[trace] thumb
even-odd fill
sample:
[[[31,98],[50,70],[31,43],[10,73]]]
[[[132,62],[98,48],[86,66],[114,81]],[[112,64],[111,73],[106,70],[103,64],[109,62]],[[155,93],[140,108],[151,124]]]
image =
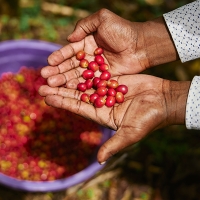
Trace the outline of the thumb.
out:
[[[137,142],[141,139],[142,139],[145,134],[139,130],[132,128],[128,127],[130,128],[121,128],[108,140],[101,146],[98,152],[97,157],[98,162],[101,164],[105,163],[109,158],[126,147],[127,147]]]
[[[89,35],[94,32],[96,32],[98,28],[100,25],[100,20],[98,12],[95,13],[85,18],[78,21],[73,32],[68,36],[67,40],[70,42],[77,42],[83,39],[88,35]]]

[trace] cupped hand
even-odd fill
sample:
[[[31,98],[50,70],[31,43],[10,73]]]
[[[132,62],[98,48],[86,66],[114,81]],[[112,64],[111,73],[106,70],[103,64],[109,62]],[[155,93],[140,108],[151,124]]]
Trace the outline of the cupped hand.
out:
[[[173,42],[167,29],[163,17],[147,22],[132,22],[122,18],[106,9],[101,9],[101,10],[77,22],[75,29],[68,38],[69,44],[54,52],[48,57],[49,66],[44,67],[41,72],[42,76],[48,79],[49,86],[54,87],[62,85],[67,83],[67,88],[74,88],[74,86],[69,83],[72,79],[80,77],[81,73],[84,70],[79,67],[79,61],[76,60],[75,56],[78,51],[83,50],[87,53],[86,58],[90,61],[94,59],[93,53],[96,47],[100,47],[104,49],[104,55],[105,61],[109,66],[109,72],[111,73],[112,77],[120,75],[129,75],[141,72],[152,66],[172,61],[177,59],[177,54]]]
[[[71,89],[62,87],[50,87],[47,85],[41,86],[39,90],[40,95],[45,97],[45,101],[48,105],[59,108],[65,109],[89,119],[117,131],[108,141],[103,144],[99,151],[97,156],[100,163],[104,162],[110,157],[122,149],[139,141],[148,134],[157,129],[172,124],[184,124],[185,105],[189,86],[189,82],[173,82],[152,76],[139,74],[140,75],[132,75],[116,76],[115,79],[121,84],[125,82],[128,87],[128,92],[125,96],[125,101],[121,104],[116,104],[111,108],[104,106],[101,108],[96,108],[91,104],[80,101],[81,92],[75,89]],[[88,93],[92,93],[95,91],[89,90]]]

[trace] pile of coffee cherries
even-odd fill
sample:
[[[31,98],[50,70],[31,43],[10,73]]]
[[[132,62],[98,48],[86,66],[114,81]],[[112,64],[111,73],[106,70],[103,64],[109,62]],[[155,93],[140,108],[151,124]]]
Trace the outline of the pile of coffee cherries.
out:
[[[22,180],[41,181],[50,181],[68,177],[82,170],[89,165],[89,163],[94,155],[94,151],[98,148],[102,140],[102,132],[97,124],[65,110],[53,108],[46,105],[43,98],[38,93],[38,88],[47,82],[40,75],[40,69],[22,67],[18,73],[5,73],[1,76],[0,83],[0,172],[14,178]]]
[[[103,49],[99,47],[95,49],[94,54],[94,60],[90,61],[90,62],[86,59],[85,58],[86,54],[83,50],[78,52],[76,55],[76,59],[80,61],[79,66],[86,69],[83,71],[82,76],[83,77],[85,81],[81,82],[77,85],[77,89],[82,92],[81,99],[83,101],[94,105],[95,107],[100,108],[106,105],[107,107],[111,107],[115,105],[115,103],[123,103],[124,101],[124,96],[128,91],[128,87],[125,85],[119,85],[118,81],[111,79],[111,75],[109,71],[108,72],[109,66],[107,63],[106,64],[102,55],[103,53]],[[90,95],[84,92],[87,90],[93,88],[95,92],[94,92]],[[96,72],[100,72],[100,76],[96,76]]]

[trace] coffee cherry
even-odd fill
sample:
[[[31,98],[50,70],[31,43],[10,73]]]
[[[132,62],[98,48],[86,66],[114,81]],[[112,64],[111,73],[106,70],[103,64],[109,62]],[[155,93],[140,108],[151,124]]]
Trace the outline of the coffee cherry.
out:
[[[116,102],[119,103],[123,103],[124,101],[124,96],[122,92],[117,92],[116,95],[115,99],[116,97]]]
[[[91,70],[85,70],[84,72],[83,70],[82,77],[85,79],[92,79],[94,76],[94,72]]]
[[[117,92],[123,92],[121,93],[125,95],[128,91],[128,87],[125,85],[119,85],[116,89]]]
[[[94,102],[94,106],[98,108],[100,108],[104,106],[106,101],[105,98],[106,97],[100,96],[99,97],[98,96]]]
[[[104,63],[99,66],[99,71],[104,72],[102,71],[107,71],[109,68],[110,67],[106,64]]]
[[[90,95],[90,103],[92,103],[93,105],[94,101],[100,96],[96,93],[94,93]]]
[[[93,80],[91,79],[87,79],[85,82],[87,89],[91,89],[93,86]]]
[[[80,83],[77,85],[77,89],[80,91],[85,92],[87,88],[87,85],[84,83]]]
[[[100,55],[96,55],[95,57],[95,61],[98,62],[96,63],[100,65],[104,63],[104,58]]]
[[[117,88],[119,84],[118,83],[116,80],[111,79],[109,80],[108,80],[107,84],[109,88]]]
[[[97,83],[96,88],[103,87],[107,87],[107,81],[105,80],[101,80]]]
[[[76,58],[77,60],[81,60],[85,58],[85,52],[82,50],[80,51],[76,54]]]
[[[90,96],[88,94],[84,93],[82,94],[80,99],[84,102],[89,103],[90,101]]]
[[[100,76],[100,79],[105,80],[109,80],[111,76],[111,74],[107,71],[103,71]]]
[[[107,90],[109,90],[105,87],[99,87],[98,89],[97,87],[96,93],[100,96],[105,96],[107,94]]]
[[[114,106],[114,105],[116,101],[115,97],[113,96],[107,96],[105,105],[108,107],[110,107]]]
[[[98,77],[94,77],[93,82],[93,87],[96,88],[98,83],[99,83],[101,79]]]
[[[107,95],[110,96],[114,96],[115,97],[117,92],[116,91],[114,88],[108,88]]]
[[[89,64],[89,61],[85,59],[81,59],[83,60],[80,60],[79,66],[83,68],[87,68]]]
[[[95,49],[94,54],[94,55],[98,55],[103,54],[103,49],[99,47]]]
[[[99,70],[99,66],[95,61],[91,61],[88,65],[88,69],[89,69],[95,72],[98,70]]]

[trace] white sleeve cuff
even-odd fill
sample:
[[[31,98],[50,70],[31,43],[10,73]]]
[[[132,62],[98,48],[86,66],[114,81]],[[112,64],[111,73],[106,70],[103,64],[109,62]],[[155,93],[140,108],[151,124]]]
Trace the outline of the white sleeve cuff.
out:
[[[199,130],[200,128],[200,76],[195,76],[192,81],[191,84],[188,95],[186,107],[186,114],[185,118],[186,128],[189,129],[195,129]]]
[[[163,14],[163,16],[165,20],[174,42],[180,58],[181,62],[185,62],[188,61],[193,60],[200,57],[200,0],[198,0],[193,2],[179,8],[168,13]]]

